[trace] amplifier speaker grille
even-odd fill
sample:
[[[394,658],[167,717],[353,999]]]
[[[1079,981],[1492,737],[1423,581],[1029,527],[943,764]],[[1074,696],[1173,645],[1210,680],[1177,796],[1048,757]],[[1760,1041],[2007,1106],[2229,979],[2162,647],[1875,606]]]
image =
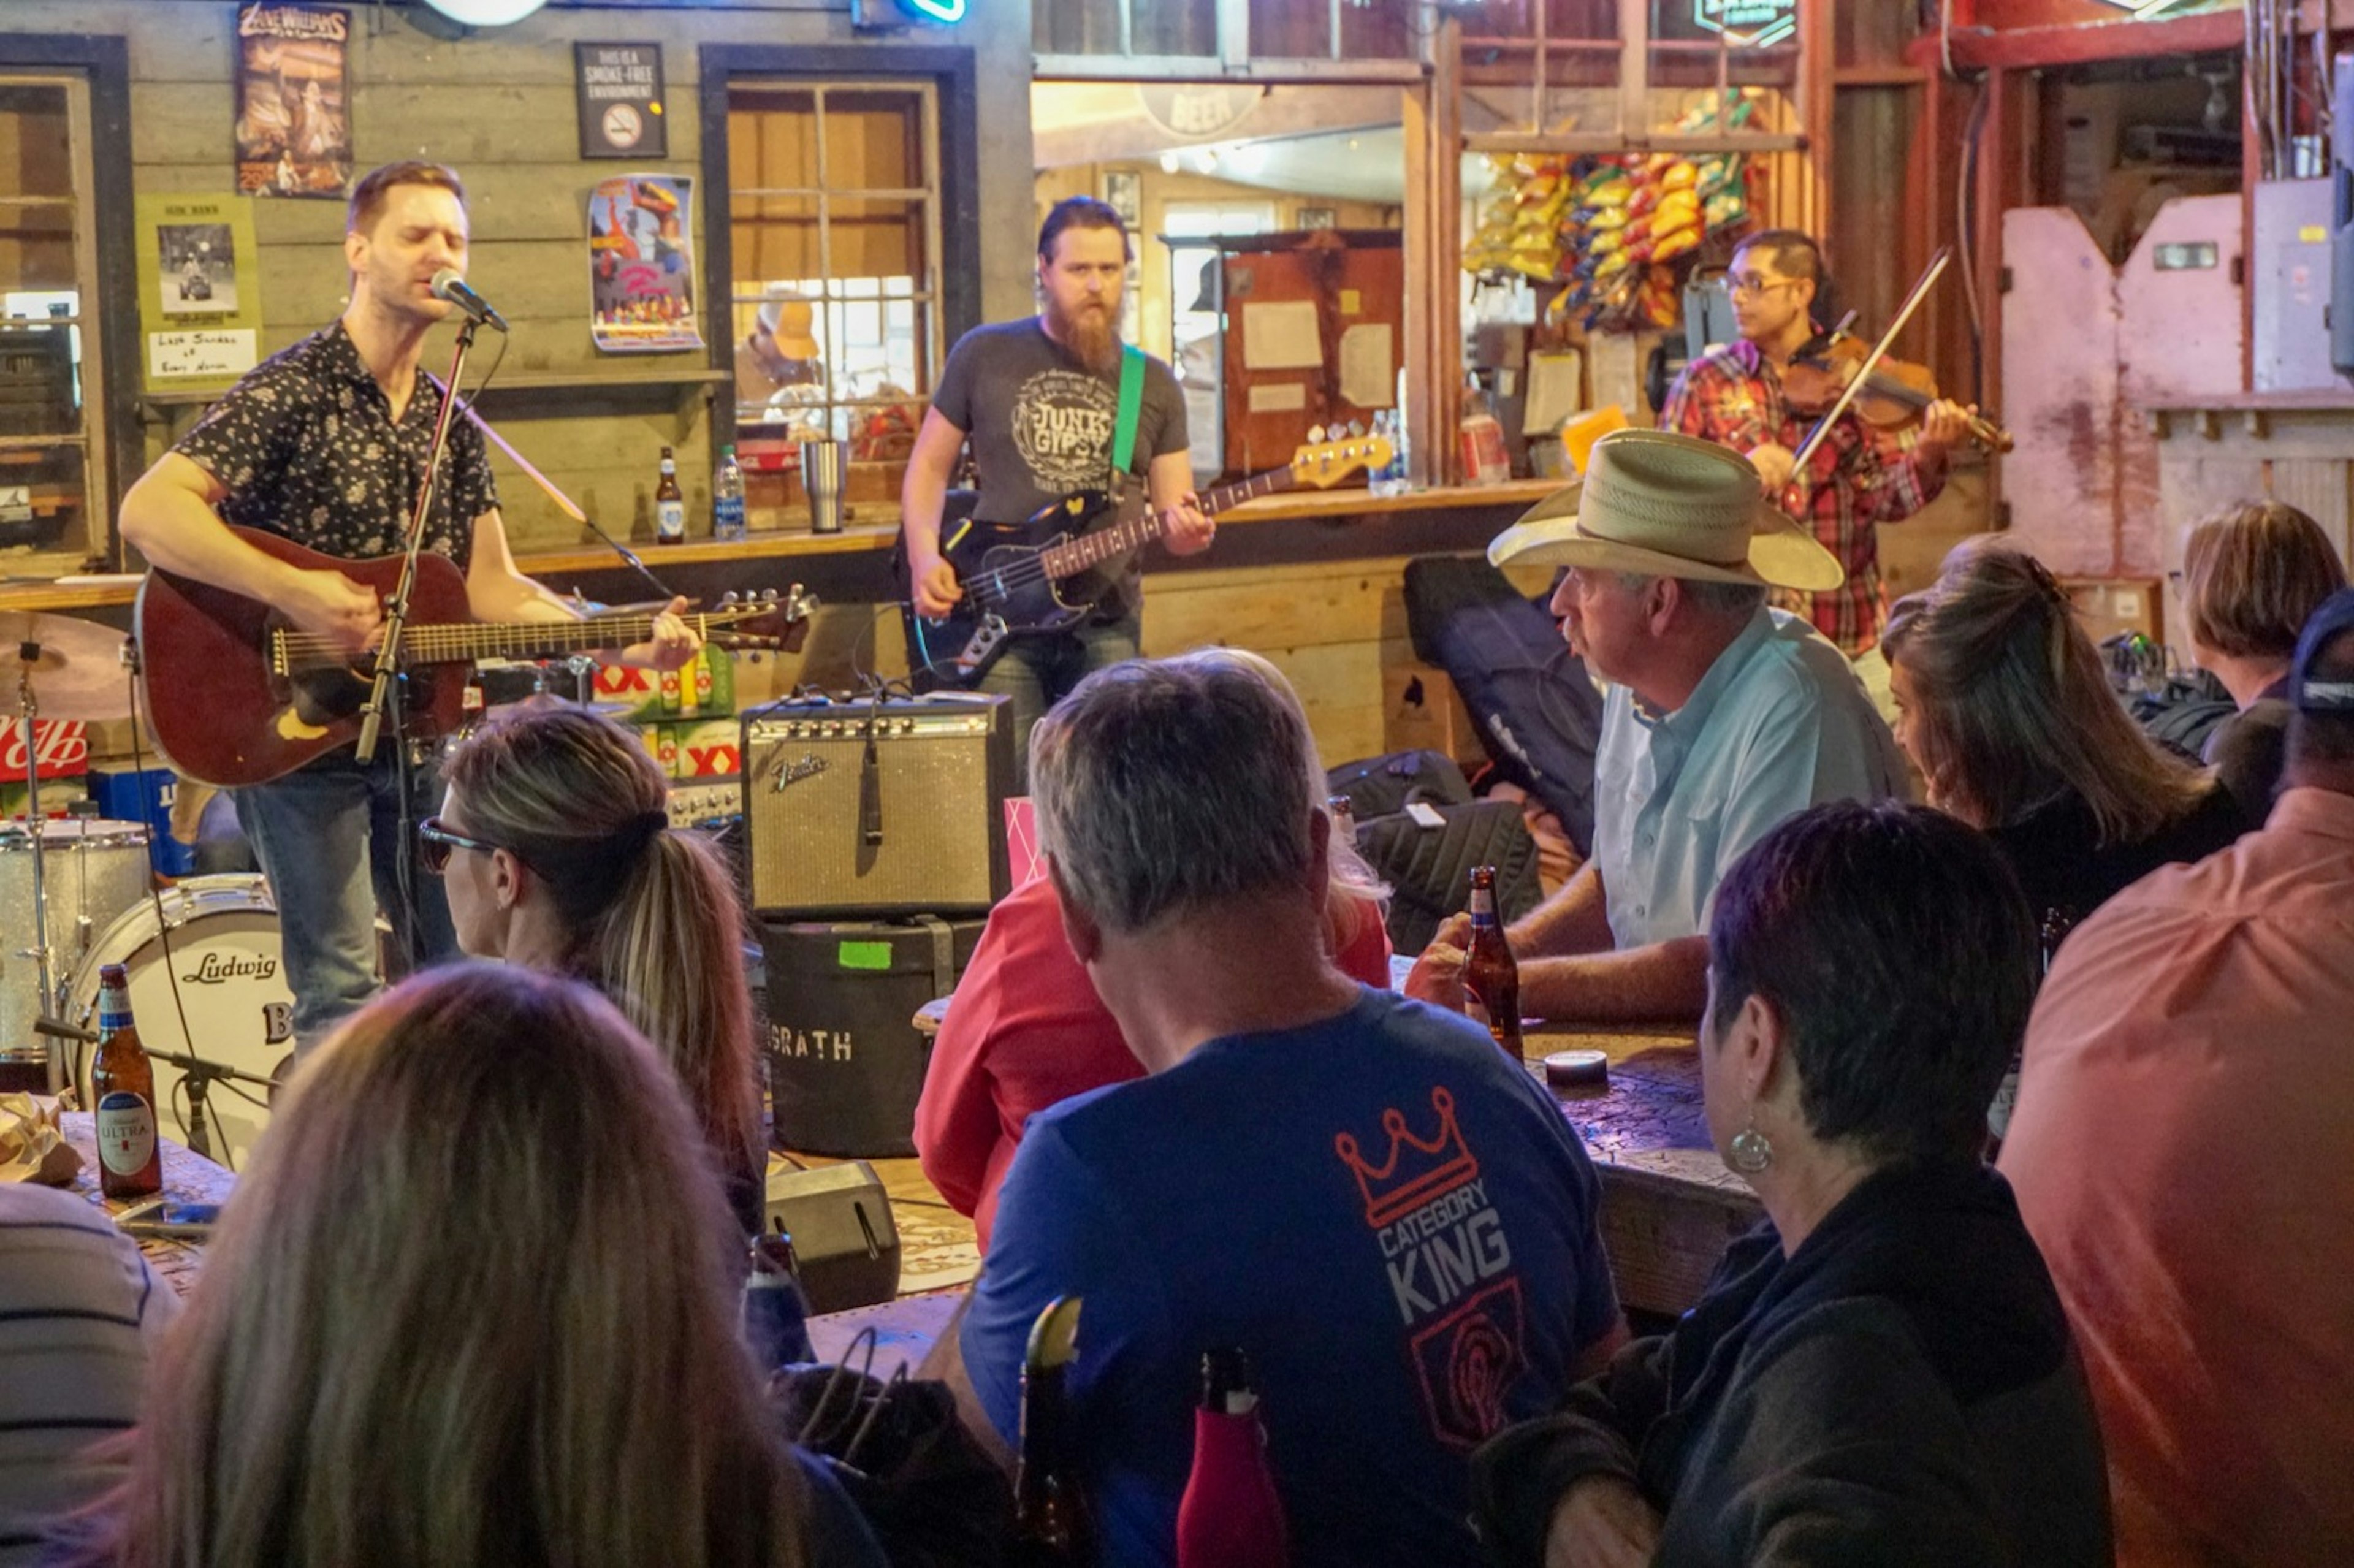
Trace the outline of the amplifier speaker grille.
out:
[[[759,914],[809,916],[981,913],[1010,889],[1003,805],[1012,776],[1011,736],[1002,697],[938,702],[775,705],[746,715],[742,750],[751,903]]]

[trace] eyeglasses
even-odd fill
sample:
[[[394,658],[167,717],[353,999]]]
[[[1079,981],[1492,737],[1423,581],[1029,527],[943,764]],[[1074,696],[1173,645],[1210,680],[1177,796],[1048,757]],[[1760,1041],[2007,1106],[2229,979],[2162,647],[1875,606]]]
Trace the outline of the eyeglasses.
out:
[[[1752,297],[1779,288],[1794,286],[1805,280],[1794,279],[1768,279],[1754,273],[1738,275],[1726,275],[1723,285],[1729,294],[1738,297]]]
[[[443,874],[453,849],[464,849],[484,853],[492,853],[504,847],[451,831],[438,817],[430,817],[417,824],[420,863],[429,874],[438,876]]]

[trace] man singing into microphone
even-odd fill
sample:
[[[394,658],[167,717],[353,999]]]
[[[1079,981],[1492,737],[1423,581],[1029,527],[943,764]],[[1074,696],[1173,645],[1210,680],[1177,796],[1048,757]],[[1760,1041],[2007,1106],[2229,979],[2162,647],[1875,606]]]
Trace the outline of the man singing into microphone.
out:
[[[463,277],[470,235],[462,185],[452,170],[429,162],[403,162],[372,170],[352,190],[345,244],[351,299],[340,320],[273,356],[246,376],[124,495],[121,533],[152,566],[272,605],[298,630],[330,639],[359,657],[383,628],[376,593],[334,569],[301,570],[238,539],[223,524],[266,530],[327,555],[356,560],[401,551],[426,467],[443,393],[418,366],[427,334],[459,308],[435,294],[433,281],[445,269]],[[374,916],[381,903],[408,968],[453,953],[455,940],[440,883],[418,873],[412,825],[438,810],[441,789],[431,754],[405,759],[389,728],[367,764],[345,748],[273,782],[233,790],[238,815],[269,880],[281,917],[297,1048],[314,1043],[377,988]],[[570,620],[576,612],[517,570],[506,542],[482,433],[463,418],[451,421],[421,546],[464,570],[470,611],[481,620]],[[675,669],[693,658],[700,641],[680,618],[683,599],[656,619],[652,640],[623,651],[624,662]]]

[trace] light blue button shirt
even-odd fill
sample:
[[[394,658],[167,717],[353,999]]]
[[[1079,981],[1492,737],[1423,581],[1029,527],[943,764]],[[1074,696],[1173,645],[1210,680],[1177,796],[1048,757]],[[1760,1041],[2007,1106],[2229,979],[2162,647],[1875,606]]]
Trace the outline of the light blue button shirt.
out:
[[[1840,799],[1871,800],[1908,794],[1908,774],[1893,738],[1845,657],[1799,617],[1761,607],[1679,710],[1664,715],[1648,712],[1624,685],[1608,689],[1597,756],[1595,852],[1616,947],[1624,949],[1705,932],[1708,907],[1722,873],[1772,827],[1811,805]]]

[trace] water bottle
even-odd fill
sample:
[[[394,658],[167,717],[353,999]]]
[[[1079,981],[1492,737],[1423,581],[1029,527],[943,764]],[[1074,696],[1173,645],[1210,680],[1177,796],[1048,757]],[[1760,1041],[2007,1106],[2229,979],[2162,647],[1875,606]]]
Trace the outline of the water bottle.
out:
[[[1402,493],[1408,488],[1406,440],[1403,419],[1398,409],[1387,408],[1375,411],[1373,429],[1373,434],[1387,440],[1391,448],[1390,461],[1369,474],[1369,488],[1374,495],[1388,496]]]
[[[716,469],[713,492],[713,537],[718,541],[741,541],[747,535],[747,524],[744,475],[736,457],[735,446],[729,444],[722,447],[720,460]]]

